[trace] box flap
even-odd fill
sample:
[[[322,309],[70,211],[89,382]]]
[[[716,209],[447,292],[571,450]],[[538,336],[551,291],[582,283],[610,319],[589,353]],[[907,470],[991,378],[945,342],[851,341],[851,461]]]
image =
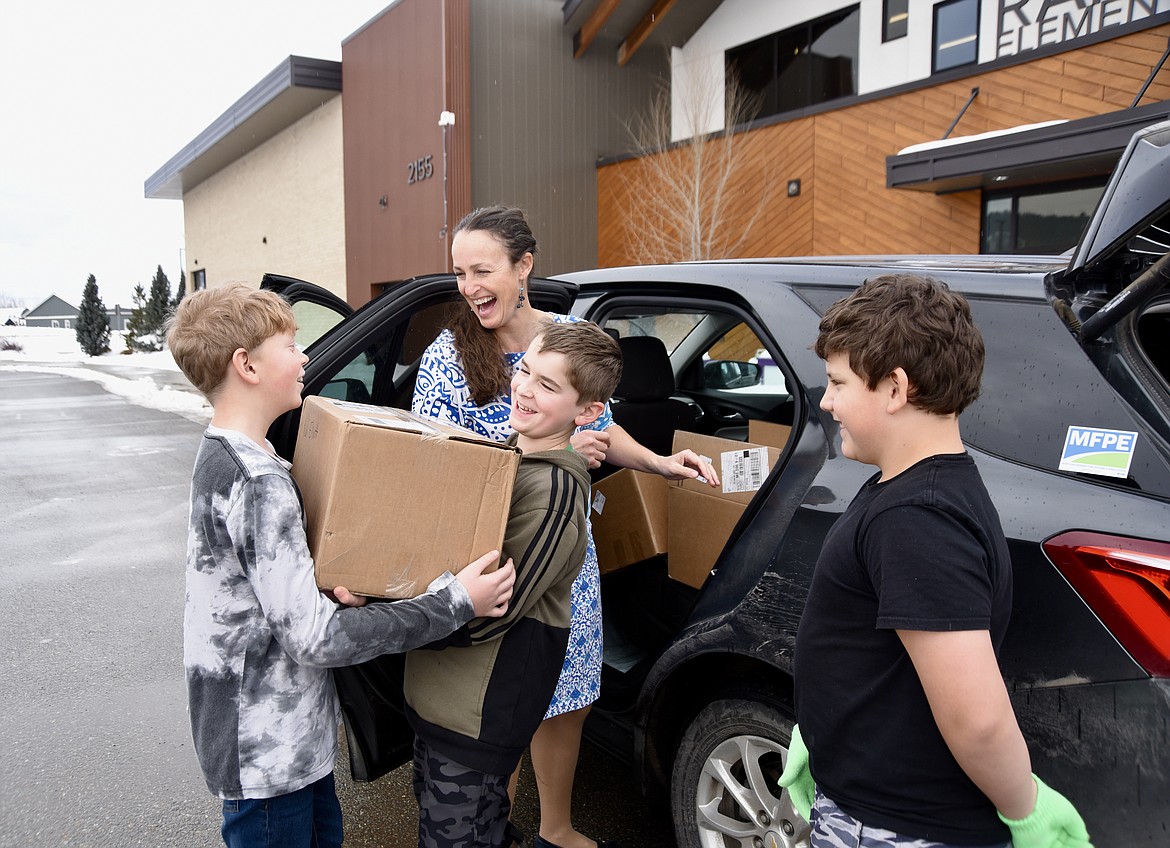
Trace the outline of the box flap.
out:
[[[355,424],[380,427],[418,434],[425,437],[464,441],[519,453],[519,448],[493,440],[465,428],[400,409],[315,396],[304,399],[306,406],[311,402],[327,407],[335,415]]]
[[[783,449],[786,445],[792,432],[792,426],[755,419],[749,421],[748,430],[748,441],[753,443]]]

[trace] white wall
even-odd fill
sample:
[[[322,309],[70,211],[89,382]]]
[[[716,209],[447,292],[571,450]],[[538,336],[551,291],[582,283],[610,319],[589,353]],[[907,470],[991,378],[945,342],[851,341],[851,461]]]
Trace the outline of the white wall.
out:
[[[859,94],[878,91],[929,77],[931,73],[933,46],[933,6],[941,0],[910,0],[908,7],[907,36],[885,43],[881,42],[883,3],[879,0],[865,0],[861,4],[861,22],[859,66]],[[995,0],[981,0],[981,15],[986,11],[983,7],[996,6]]]
[[[858,94],[866,94],[929,78],[932,66],[934,6],[944,0],[909,0],[907,36],[882,44],[883,0],[725,0],[688,42],[672,52],[672,128],[674,141],[688,137],[697,129],[709,133],[723,128],[724,53],[731,48],[854,5],[860,5]],[[1001,14],[1002,0],[980,0],[978,63],[984,63],[1094,33],[1170,11],[1170,0],[1099,0],[1081,10],[1079,0],[1026,0]],[[711,101],[696,129],[686,120],[687,88],[696,79],[710,93],[703,95]]]
[[[724,54],[728,49],[798,24],[856,4],[856,0],[725,0],[685,45],[672,51],[672,139],[676,141],[691,136],[694,132],[685,119],[685,113],[697,111],[687,108],[686,86],[693,80],[703,80],[698,84],[711,93],[712,103],[709,109],[701,110],[708,118],[707,125],[697,128],[704,133],[722,130],[724,121],[723,94],[725,86]],[[877,3],[879,17],[881,0],[865,0],[862,5]]]
[[[704,133],[723,129],[724,54],[727,49],[855,5],[861,7],[858,59],[858,95],[928,79],[934,47],[935,6],[944,0],[909,0],[906,36],[882,44],[882,0],[725,0],[689,41],[673,51],[672,108],[674,140],[687,138],[694,132],[686,118],[687,89],[697,79],[718,93],[705,119],[695,122]],[[1005,0],[979,0],[979,64],[1101,32],[1170,11],[1170,0],[1096,0],[1081,9],[1084,0],[1014,0],[1004,13]]]
[[[346,294],[341,96],[333,96],[320,107],[183,195],[188,286],[196,268],[206,269],[208,287],[239,279],[258,286],[264,272],[282,273],[321,285],[344,299]]]
[[[673,51],[672,106],[673,140],[689,137],[693,132],[685,118],[685,92],[692,79],[704,78],[718,99],[707,112],[711,116],[703,131],[712,132],[723,128],[722,92],[724,88],[724,54],[728,49],[855,5],[860,5],[858,93],[862,94],[893,87],[931,76],[933,6],[942,0],[909,0],[907,36],[882,44],[883,0],[725,0],[686,45]],[[981,11],[984,27],[989,20],[994,33],[998,4],[993,0],[982,0]]]

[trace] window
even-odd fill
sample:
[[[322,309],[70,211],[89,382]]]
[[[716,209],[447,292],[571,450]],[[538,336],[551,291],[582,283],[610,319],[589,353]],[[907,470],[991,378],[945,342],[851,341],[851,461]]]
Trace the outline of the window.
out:
[[[398,322],[384,321],[368,339],[368,346],[355,352],[349,360],[342,362],[335,372],[329,375],[318,391],[320,395],[354,402],[369,403],[406,409],[410,408],[418,365],[427,346],[436,338],[443,327],[450,325],[453,310],[465,308],[462,298],[452,294],[440,302],[420,307]],[[303,315],[296,312],[299,322]]]
[[[934,30],[933,73],[973,63],[977,60],[979,8],[978,0],[949,0],[934,7]]]
[[[909,0],[883,0],[883,20],[882,41],[886,42],[898,39],[906,36],[908,28],[908,8]]]
[[[342,316],[329,307],[306,300],[293,303],[292,309],[297,325],[295,341],[303,350],[310,346],[342,320]]]
[[[760,116],[765,117],[804,108],[856,93],[859,33],[859,10],[857,6],[748,43],[726,51],[727,74],[738,81],[747,94],[760,97]]]
[[[635,316],[611,318],[606,324],[606,328],[616,331],[620,337],[641,336],[656,336],[662,340],[668,354],[673,354],[679,346],[706,317],[705,313],[672,312],[660,314],[648,313]]]
[[[984,192],[981,241],[981,253],[1028,254],[1057,254],[1069,250],[1078,242],[1104,188],[1103,179],[1058,186],[1031,187],[1007,192]]]
[[[673,427],[742,440],[746,439],[748,421],[758,419],[789,425],[793,422],[794,398],[789,394],[785,366],[778,353],[744,317],[723,306],[711,304],[710,308],[687,308],[645,303],[637,305],[621,305],[602,315],[590,315],[607,330],[617,331],[622,340],[638,336],[653,336],[663,341],[676,382],[671,397],[689,404],[694,411],[691,422],[686,427]],[[618,413],[618,406],[629,401],[618,401],[613,413],[618,422],[625,413]],[[664,422],[657,421],[644,425],[657,431]],[[655,434],[654,441],[662,440],[661,434]]]
[[[206,289],[206,273],[205,269],[198,269],[193,271],[192,282],[192,291],[198,291]]]

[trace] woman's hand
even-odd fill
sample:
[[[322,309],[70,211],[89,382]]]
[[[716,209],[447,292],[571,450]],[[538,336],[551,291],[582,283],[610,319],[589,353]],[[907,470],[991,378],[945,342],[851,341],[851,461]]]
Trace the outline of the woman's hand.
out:
[[[597,468],[605,459],[610,445],[610,434],[603,430],[584,430],[573,434],[570,441],[573,450],[586,458],[590,469]]]
[[[712,487],[717,487],[721,484],[718,475],[710,459],[699,455],[689,449],[670,456],[657,456],[655,460],[655,472],[669,480],[696,479],[706,483]]]

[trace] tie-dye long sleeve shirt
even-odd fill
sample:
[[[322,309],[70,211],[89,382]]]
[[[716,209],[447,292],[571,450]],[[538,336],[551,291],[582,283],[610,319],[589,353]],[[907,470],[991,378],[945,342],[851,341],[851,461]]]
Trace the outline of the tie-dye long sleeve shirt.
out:
[[[267,798],[295,791],[329,774],[336,760],[339,707],[329,668],[362,662],[381,654],[406,651],[446,636],[475,616],[471,600],[464,587],[447,572],[416,599],[351,608],[341,607],[318,591],[305,534],[302,502],[288,465],[242,434],[212,426],[204,434],[194,467],[187,558],[184,630],[184,657],[194,744],[209,790],[223,799]]]

